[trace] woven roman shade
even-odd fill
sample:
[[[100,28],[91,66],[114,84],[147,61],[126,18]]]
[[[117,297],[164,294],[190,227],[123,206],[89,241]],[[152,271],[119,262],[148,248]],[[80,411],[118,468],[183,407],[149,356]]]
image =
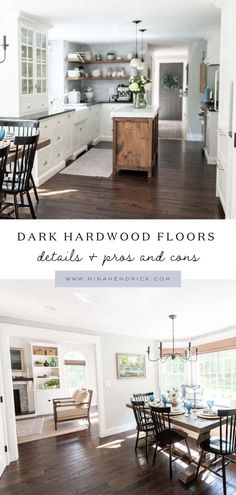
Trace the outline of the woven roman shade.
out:
[[[86,364],[87,363],[83,360],[70,360],[66,359],[65,361],[64,359],[64,364],[67,365],[76,365],[85,366]]]
[[[208,343],[199,345],[198,348],[198,352],[199,354],[203,354],[217,352],[236,349],[236,337],[232,337],[234,338],[230,338],[217,341],[213,341]]]

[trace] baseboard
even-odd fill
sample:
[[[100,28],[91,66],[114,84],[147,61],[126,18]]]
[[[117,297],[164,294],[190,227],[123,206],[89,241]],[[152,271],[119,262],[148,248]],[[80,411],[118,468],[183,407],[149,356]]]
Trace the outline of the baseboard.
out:
[[[212,165],[216,165],[216,158],[209,155],[207,148],[204,148],[204,152],[207,162],[207,164]]]
[[[100,435],[102,438],[105,437],[121,433],[132,430],[136,428],[135,422],[133,422],[131,423],[114,427],[106,429],[102,432],[101,431],[101,435]]]
[[[189,141],[198,141],[198,142],[202,141],[202,135],[200,134],[191,133],[187,132],[186,135],[186,140]]]
[[[100,137],[99,140],[100,141],[110,141],[111,143],[112,139],[112,136],[108,135],[104,135]]]
[[[51,168],[38,178],[38,184],[36,185],[40,186],[41,185],[57,173],[62,170],[65,166],[65,160],[62,160],[53,167]]]
[[[80,153],[81,154],[83,151],[87,151],[88,149],[88,145],[85,145],[81,147],[74,151],[71,156],[74,161]]]
[[[225,214],[226,212],[226,205],[220,190],[218,186],[217,185],[216,192],[216,196],[219,197],[222,207],[224,211]]]

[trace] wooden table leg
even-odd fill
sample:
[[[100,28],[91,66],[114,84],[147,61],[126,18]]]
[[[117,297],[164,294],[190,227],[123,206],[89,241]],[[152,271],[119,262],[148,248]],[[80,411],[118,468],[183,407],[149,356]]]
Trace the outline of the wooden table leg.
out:
[[[190,482],[194,480],[196,473],[197,465],[199,458],[190,463],[179,475],[178,479],[185,485],[189,484]],[[200,454],[200,443],[210,437],[210,430],[199,435],[196,441],[196,444]],[[212,462],[212,458],[207,461],[207,464],[210,464]],[[204,471],[204,467],[200,467],[199,474],[203,469]]]

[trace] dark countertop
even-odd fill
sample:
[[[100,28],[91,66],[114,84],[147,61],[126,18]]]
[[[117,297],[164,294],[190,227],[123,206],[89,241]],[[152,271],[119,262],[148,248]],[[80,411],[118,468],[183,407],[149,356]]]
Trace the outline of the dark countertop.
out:
[[[2,116],[0,118],[2,120],[41,120],[49,118],[54,116],[59,115],[73,111],[75,111],[75,108],[63,108],[59,110],[51,110],[51,109],[41,112],[37,112],[32,114],[19,116],[19,117],[14,116],[10,117],[6,117]]]
[[[22,115],[18,117],[14,116],[9,117],[1,116],[0,117],[1,120],[41,120],[45,119],[66,113],[74,111],[77,109],[76,105],[70,104],[72,105],[68,104],[66,106],[58,110],[55,110],[49,109],[42,112],[36,112],[32,114],[26,115]],[[82,103],[83,103],[88,107],[103,103],[115,104],[119,104],[123,103],[125,104],[130,103],[132,102],[125,102],[113,101],[101,100],[103,101],[81,102]]]

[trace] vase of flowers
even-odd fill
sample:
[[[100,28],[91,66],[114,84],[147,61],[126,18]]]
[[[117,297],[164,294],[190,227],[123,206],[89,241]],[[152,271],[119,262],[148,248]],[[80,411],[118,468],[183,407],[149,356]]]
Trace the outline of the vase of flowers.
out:
[[[146,92],[151,90],[151,80],[145,76],[141,76],[137,75],[135,76],[131,76],[129,80],[129,88],[133,95],[133,104],[134,108],[138,109],[141,108],[145,108],[146,104]]]
[[[170,404],[175,407],[178,406],[180,398],[181,395],[179,390],[175,387],[174,386],[171,390],[167,390],[168,403],[172,403]]]

